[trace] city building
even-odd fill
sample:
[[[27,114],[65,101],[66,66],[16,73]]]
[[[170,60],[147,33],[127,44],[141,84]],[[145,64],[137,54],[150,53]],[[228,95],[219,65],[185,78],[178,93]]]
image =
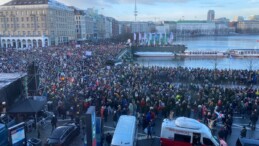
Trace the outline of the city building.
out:
[[[225,23],[215,23],[215,35],[229,35],[230,30],[229,27],[228,22],[227,24]]]
[[[87,11],[85,11],[85,16],[86,30],[86,40],[89,40],[93,38],[94,32],[94,23],[93,18],[89,13],[88,15]]]
[[[109,17],[105,17],[104,15],[104,22],[105,30],[104,28],[105,34],[104,38],[107,39],[112,37],[112,19]]]
[[[259,33],[259,21],[255,21],[245,20],[247,21],[242,21],[237,23],[237,30],[235,30],[239,33]]]
[[[215,18],[215,11],[213,10],[209,10],[207,16],[207,21],[213,21]]]
[[[161,33],[169,33],[169,25],[159,24],[161,25],[157,25],[155,26],[156,32]]]
[[[177,23],[174,21],[164,21],[164,25],[167,27],[169,27],[169,29],[168,33],[171,32],[177,33],[176,32]]]
[[[86,13],[85,17],[86,25],[86,39],[88,40],[93,38],[94,32],[94,24],[93,17],[91,15],[86,12],[84,13]]]
[[[78,8],[72,7],[71,7],[74,11],[75,19],[76,29],[77,37],[77,41],[81,41],[88,40],[93,36],[93,28],[94,26],[93,19],[90,15],[90,14],[87,13],[87,11],[76,9]]]
[[[86,19],[85,14],[83,10],[80,10],[74,7],[69,7],[72,8],[74,10],[74,14],[76,27],[77,41],[81,41],[86,40]]]
[[[9,48],[7,47],[18,48],[41,47],[66,43],[76,40],[76,35],[74,19],[74,11],[67,6],[54,0],[13,0],[0,6],[0,37],[1,35],[0,47]]]
[[[104,39],[111,38],[112,36],[112,19],[103,15],[98,15],[95,20],[96,32],[95,32],[96,34],[95,35],[96,39]]]
[[[235,16],[233,20],[235,22],[244,21],[244,17],[242,16]]]
[[[100,29],[100,20],[98,20],[100,16],[99,16],[98,12],[99,11],[93,8],[89,8],[85,11],[88,17],[88,22],[91,24],[87,25],[88,27],[88,29],[87,29],[90,33],[90,35],[89,35],[91,40],[94,40],[99,39],[97,38],[101,36],[98,36],[98,34],[100,30],[97,29]],[[92,31],[93,33],[92,35],[91,33]],[[90,26],[93,25],[93,27]]]
[[[130,26],[131,22],[125,21],[119,21],[119,34],[124,34],[132,32],[131,31],[131,26],[130,28],[131,24]]]
[[[248,17],[248,20],[257,21],[259,21],[259,15],[252,15]]]
[[[216,27],[215,30],[215,35],[228,35],[229,33],[229,22],[230,20],[224,17],[220,18],[218,18],[213,20],[213,23],[214,21]]]
[[[112,37],[115,37],[119,35],[119,22],[115,19],[110,17],[110,18],[112,21]]]
[[[131,31],[132,33],[141,32],[145,33],[150,32],[149,23],[147,22],[132,22],[131,25]]]
[[[209,35],[215,35],[215,31],[216,27],[215,22],[201,21],[195,21],[190,20],[186,21],[179,21],[177,22],[176,31],[176,35],[181,36],[192,36]]]

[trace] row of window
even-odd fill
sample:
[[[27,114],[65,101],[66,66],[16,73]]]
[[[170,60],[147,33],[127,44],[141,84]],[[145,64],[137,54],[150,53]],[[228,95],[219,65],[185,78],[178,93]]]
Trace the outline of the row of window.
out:
[[[15,15],[19,16],[18,15],[22,16],[29,15],[46,15],[47,13],[48,11],[50,15],[55,15],[65,17],[74,16],[74,13],[69,11],[70,12],[66,11],[50,10],[30,10],[32,11],[28,10],[23,10],[25,11],[3,11],[1,12],[2,14],[7,16],[10,15]]]
[[[20,18],[16,17],[12,17],[0,18],[0,22],[10,22],[8,21],[13,22],[19,22],[19,19],[21,22],[28,21],[26,22],[30,21],[34,21],[32,22],[37,21],[39,21],[40,18],[42,21],[45,21],[46,19],[47,18],[43,17],[38,18],[40,17],[34,16],[36,17],[22,17]]]
[[[4,33],[0,32],[0,36],[1,34],[4,35],[9,35],[7,36],[12,35],[24,35],[22,36],[29,35],[27,36],[33,35],[37,35],[41,36],[42,35],[46,35],[45,31],[43,34],[41,31],[35,32],[34,30],[33,32],[29,31],[22,31],[12,32],[12,34],[9,30],[7,33],[3,32]],[[72,31],[58,31],[57,30],[56,35],[65,35],[65,36],[74,34],[74,32]],[[55,35],[55,31],[51,31],[51,35]]]
[[[26,28],[24,27],[29,28],[34,28],[36,25],[36,28],[41,28],[39,27],[45,28],[46,26],[43,22],[40,27],[40,24],[35,24],[37,25],[31,24],[26,24],[28,25],[24,24],[19,25],[21,24],[5,24],[7,25],[3,24],[2,23],[1,28],[8,28],[6,29],[11,28],[17,28],[17,29],[21,27],[22,28]]]
[[[11,14],[9,15],[22,15],[23,17],[23,15],[38,14],[38,15],[41,14],[45,14],[46,13],[45,10],[39,10],[37,11],[4,11],[3,14],[7,15]]]
[[[35,32],[34,30],[33,32],[29,31],[21,31],[23,32],[18,31],[16,32],[14,32],[10,33],[12,32],[2,33],[0,31],[0,34],[7,35],[42,35],[41,31]],[[44,36],[46,33],[43,33]]]

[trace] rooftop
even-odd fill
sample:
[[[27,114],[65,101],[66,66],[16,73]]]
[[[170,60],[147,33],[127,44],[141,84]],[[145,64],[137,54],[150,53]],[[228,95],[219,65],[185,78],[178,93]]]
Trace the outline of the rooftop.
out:
[[[176,22],[179,23],[212,23],[204,20],[180,20]]]
[[[0,89],[6,86],[19,79],[27,75],[26,73],[0,73]]]
[[[7,6],[20,5],[35,5],[44,4],[48,4],[49,0],[13,0],[9,2],[4,4],[3,6]]]

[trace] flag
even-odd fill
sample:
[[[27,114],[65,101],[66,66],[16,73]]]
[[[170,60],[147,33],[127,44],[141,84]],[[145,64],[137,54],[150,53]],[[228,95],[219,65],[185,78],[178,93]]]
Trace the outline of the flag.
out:
[[[146,45],[147,41],[146,42],[147,38],[147,34],[145,32],[144,35],[144,39],[143,37],[144,45]]]
[[[152,35],[153,34],[149,33],[148,40],[148,46],[150,46],[150,42],[152,39]]]
[[[141,33],[139,33],[139,45],[143,44],[142,43],[142,40],[141,42],[142,38]]]
[[[162,33],[158,34],[160,35],[159,40],[159,44],[161,47],[162,41]]]
[[[171,32],[170,35],[170,39],[169,40],[171,45],[173,43],[174,35],[173,37],[173,32]]]
[[[165,33],[164,43],[166,46],[167,42],[167,35],[165,31]]]
[[[159,34],[157,32],[155,36],[156,44],[159,44]]]
[[[136,41],[136,33],[134,33],[134,41]]]

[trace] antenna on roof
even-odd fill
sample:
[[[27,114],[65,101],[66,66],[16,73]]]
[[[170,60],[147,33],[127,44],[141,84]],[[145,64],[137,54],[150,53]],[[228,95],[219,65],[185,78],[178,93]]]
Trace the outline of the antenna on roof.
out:
[[[137,9],[137,5],[136,0],[135,1],[135,12],[134,10],[135,22],[136,22],[137,13],[138,13]]]

